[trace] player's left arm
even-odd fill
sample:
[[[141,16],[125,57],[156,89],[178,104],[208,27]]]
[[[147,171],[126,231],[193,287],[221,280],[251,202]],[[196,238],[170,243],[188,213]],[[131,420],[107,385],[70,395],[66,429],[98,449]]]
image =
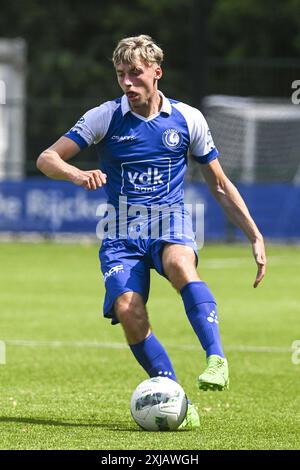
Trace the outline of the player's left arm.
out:
[[[256,288],[263,278],[265,274],[266,266],[266,257],[263,237],[251,216],[247,207],[238,190],[225,174],[217,158],[208,163],[201,166],[202,173],[210,190],[227,215],[229,219],[243,231],[251,243],[254,257],[258,268],[256,278],[253,287]]]

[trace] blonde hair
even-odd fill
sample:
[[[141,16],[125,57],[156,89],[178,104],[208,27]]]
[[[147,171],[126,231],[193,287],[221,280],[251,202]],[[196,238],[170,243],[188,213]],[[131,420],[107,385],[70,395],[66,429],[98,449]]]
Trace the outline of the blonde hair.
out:
[[[114,50],[112,59],[114,66],[116,66],[122,63],[127,64],[135,64],[137,60],[141,60],[149,65],[155,63],[159,65],[162,63],[164,54],[162,50],[153,40],[150,36],[146,35],[140,35],[138,36],[125,38],[119,41],[115,50]]]

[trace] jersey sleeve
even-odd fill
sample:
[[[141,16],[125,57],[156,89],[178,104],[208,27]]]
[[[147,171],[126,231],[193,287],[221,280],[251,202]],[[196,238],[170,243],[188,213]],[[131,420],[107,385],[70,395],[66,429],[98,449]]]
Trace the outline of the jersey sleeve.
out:
[[[193,159],[202,164],[205,164],[217,158],[219,154],[212,137],[211,132],[209,128],[206,120],[202,114],[197,108],[193,108],[193,112],[191,117],[193,118],[193,125],[191,126],[190,141],[190,151]]]
[[[205,164],[217,158],[219,154],[217,149],[213,141],[212,136],[207,123],[201,112],[197,109],[181,102],[178,102],[175,106],[182,114],[186,121],[188,127],[190,139],[189,150],[194,160],[202,164]]]
[[[107,102],[86,112],[77,122],[65,135],[65,137],[69,138],[77,143],[81,149],[83,149],[93,144],[96,144],[104,138],[107,132],[114,112],[117,106],[115,102]]]

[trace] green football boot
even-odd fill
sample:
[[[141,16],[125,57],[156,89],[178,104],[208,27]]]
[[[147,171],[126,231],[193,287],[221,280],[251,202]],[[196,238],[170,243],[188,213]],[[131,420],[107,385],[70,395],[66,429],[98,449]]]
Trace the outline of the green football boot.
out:
[[[188,407],[186,416],[184,420],[178,429],[192,429],[199,428],[200,426],[200,419],[196,406],[190,403],[188,403]]]
[[[198,381],[199,389],[204,390],[217,390],[221,391],[229,388],[229,377],[228,364],[226,358],[223,358],[217,355],[212,355],[207,358],[207,367],[203,373],[199,376]]]

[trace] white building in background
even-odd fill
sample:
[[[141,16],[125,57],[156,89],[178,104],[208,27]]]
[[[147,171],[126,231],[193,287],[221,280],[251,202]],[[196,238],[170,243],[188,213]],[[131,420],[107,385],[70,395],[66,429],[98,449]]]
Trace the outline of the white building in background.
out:
[[[19,38],[15,39],[0,39],[0,180],[7,179],[19,179],[23,178],[25,170],[25,85],[26,63],[26,44],[24,40]]]

